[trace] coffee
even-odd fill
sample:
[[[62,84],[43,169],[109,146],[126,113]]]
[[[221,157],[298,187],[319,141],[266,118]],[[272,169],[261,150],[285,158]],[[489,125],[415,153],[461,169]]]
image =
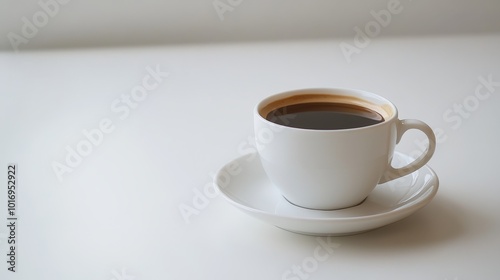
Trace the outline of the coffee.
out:
[[[332,130],[358,128],[377,124],[384,121],[384,117],[377,112],[368,108],[352,104],[328,102],[309,102],[289,105],[278,108],[271,111],[266,115],[266,119],[277,124],[297,128],[323,130]]]
[[[436,138],[431,128],[419,120],[399,120],[397,108],[389,100],[369,92],[352,89],[325,89],[317,88],[288,91],[267,97],[258,103],[253,109],[254,125],[254,132],[259,145],[256,145],[261,165],[266,175],[284,198],[292,204],[305,208],[321,210],[334,210],[358,205],[368,196],[377,185],[408,175],[423,167],[432,156],[435,149]],[[397,142],[403,137],[406,131],[415,129],[424,133],[428,141],[427,148],[420,157],[404,166],[393,167],[391,162]]]

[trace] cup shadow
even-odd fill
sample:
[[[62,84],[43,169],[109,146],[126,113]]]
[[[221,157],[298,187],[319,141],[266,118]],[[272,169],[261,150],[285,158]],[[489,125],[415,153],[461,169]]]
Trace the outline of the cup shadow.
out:
[[[379,252],[384,251],[396,251],[435,245],[436,243],[448,242],[462,235],[467,230],[463,218],[464,214],[473,215],[475,219],[483,220],[487,218],[477,213],[472,213],[456,202],[444,197],[440,197],[438,194],[431,203],[411,216],[402,220],[378,229],[355,235],[335,238],[337,241],[347,248],[358,249],[368,252],[371,250]]]

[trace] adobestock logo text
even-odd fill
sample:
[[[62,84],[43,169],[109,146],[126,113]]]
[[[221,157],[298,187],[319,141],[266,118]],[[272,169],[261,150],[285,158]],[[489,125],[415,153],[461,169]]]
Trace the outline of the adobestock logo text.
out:
[[[400,14],[404,8],[398,0],[390,0],[387,4],[387,9],[383,9],[377,12],[373,10],[370,11],[370,14],[373,18],[373,20],[369,21],[365,24],[363,29],[357,26],[354,27],[355,35],[352,44],[345,42],[346,41],[341,42],[339,46],[347,62],[351,63],[353,54],[357,54],[361,53],[361,50],[369,46],[373,38],[379,36],[383,28],[385,28],[391,23],[393,15]]]
[[[53,18],[59,13],[61,5],[65,5],[71,0],[40,0],[38,3],[40,9],[33,14],[31,18],[23,17],[21,18],[22,24],[20,34],[13,32],[9,32],[7,36],[13,49],[18,52],[20,44],[27,44],[29,40],[35,37],[38,33],[40,29],[46,26],[49,22],[50,18]]]
[[[293,265],[287,270],[282,274],[282,280],[300,280],[311,279],[312,274],[316,272],[319,268],[321,263],[322,263],[329,259],[341,245],[341,244],[332,241],[335,241],[330,237],[317,237],[316,240],[318,244],[315,248],[310,256],[303,258],[301,262]]]
[[[75,168],[81,164],[84,158],[91,154],[95,147],[101,145],[106,135],[114,131],[116,127],[111,117],[104,117],[98,123],[96,128],[82,130],[82,139],[72,146],[68,145],[65,146],[66,155],[63,163],[56,161],[52,161],[52,168],[59,181],[62,182],[64,174],[73,172]],[[150,66],[146,67],[147,74],[142,79],[142,83],[133,87],[128,94],[123,94],[119,97],[113,100],[110,106],[111,112],[117,116],[122,121],[128,118],[133,110],[137,108],[141,102],[143,102],[148,97],[150,92],[158,88],[165,78],[169,76],[169,72],[162,72],[157,64],[154,69]]]
[[[216,172],[211,172],[208,176],[212,179],[201,188],[192,188],[193,196],[190,203],[182,203],[178,206],[180,213],[186,224],[191,223],[191,217],[200,215],[201,211],[209,206],[211,199],[215,198],[220,194],[215,187],[213,182],[216,176]],[[265,149],[265,145],[271,143],[274,139],[276,134],[282,131],[283,127],[279,125],[271,125],[270,128],[263,128],[256,131],[254,136],[248,136],[248,139],[243,141],[236,147],[239,155],[247,155],[246,160],[248,161],[259,160],[256,156],[257,151],[260,150]],[[233,177],[238,175],[243,171],[241,166],[237,162],[227,166],[219,172],[218,185],[224,190],[230,183]],[[294,115],[283,115],[277,117],[280,119],[281,123],[288,124],[290,119],[296,118]]]

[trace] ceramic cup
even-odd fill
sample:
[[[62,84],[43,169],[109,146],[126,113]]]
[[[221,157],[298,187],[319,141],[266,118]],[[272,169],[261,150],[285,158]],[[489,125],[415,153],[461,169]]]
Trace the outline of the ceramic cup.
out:
[[[422,121],[410,119],[402,120],[398,119],[398,111],[394,104],[382,97],[366,91],[349,89],[305,89],[285,92],[271,96],[261,101],[254,109],[254,124],[258,153],[264,169],[270,180],[287,200],[293,204],[310,209],[331,210],[350,207],[361,203],[377,185],[410,174],[425,165],[433,155],[436,143],[435,136],[431,128]],[[294,104],[310,103],[311,102],[324,102],[341,103],[365,107],[383,116],[384,120],[378,124],[348,129],[324,130],[297,128],[275,123],[266,119],[267,114],[275,109]],[[429,145],[422,155],[404,167],[396,168],[391,166],[394,149],[404,133],[411,129],[421,130],[428,138]]]

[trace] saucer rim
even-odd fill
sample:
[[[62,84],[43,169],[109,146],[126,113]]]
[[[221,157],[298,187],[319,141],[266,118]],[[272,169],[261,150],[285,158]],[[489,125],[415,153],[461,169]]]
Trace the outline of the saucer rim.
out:
[[[213,183],[217,190],[224,198],[226,200],[238,208],[256,214],[264,215],[272,218],[287,219],[297,221],[321,221],[325,222],[332,221],[341,221],[345,222],[350,221],[354,221],[371,220],[392,215],[395,211],[400,216],[405,216],[408,212],[412,213],[415,212],[430,202],[435,196],[439,188],[439,179],[435,171],[426,163],[422,168],[427,168],[431,175],[431,182],[427,183],[432,185],[416,197],[412,198],[410,202],[406,202],[402,207],[397,207],[387,212],[377,213],[378,214],[349,217],[312,217],[308,218],[304,217],[297,217],[282,215],[250,207],[246,205],[237,202],[227,195],[224,191],[225,188],[221,188],[218,183],[217,179],[227,166],[240,161],[249,156],[253,156],[253,161],[260,160],[258,152],[251,152],[237,157],[225,164],[219,169],[214,177]],[[394,154],[412,159],[411,157],[401,152],[395,151]],[[312,211],[340,211],[346,209],[328,210],[308,209]],[[358,205],[361,205],[365,202],[363,202]]]

